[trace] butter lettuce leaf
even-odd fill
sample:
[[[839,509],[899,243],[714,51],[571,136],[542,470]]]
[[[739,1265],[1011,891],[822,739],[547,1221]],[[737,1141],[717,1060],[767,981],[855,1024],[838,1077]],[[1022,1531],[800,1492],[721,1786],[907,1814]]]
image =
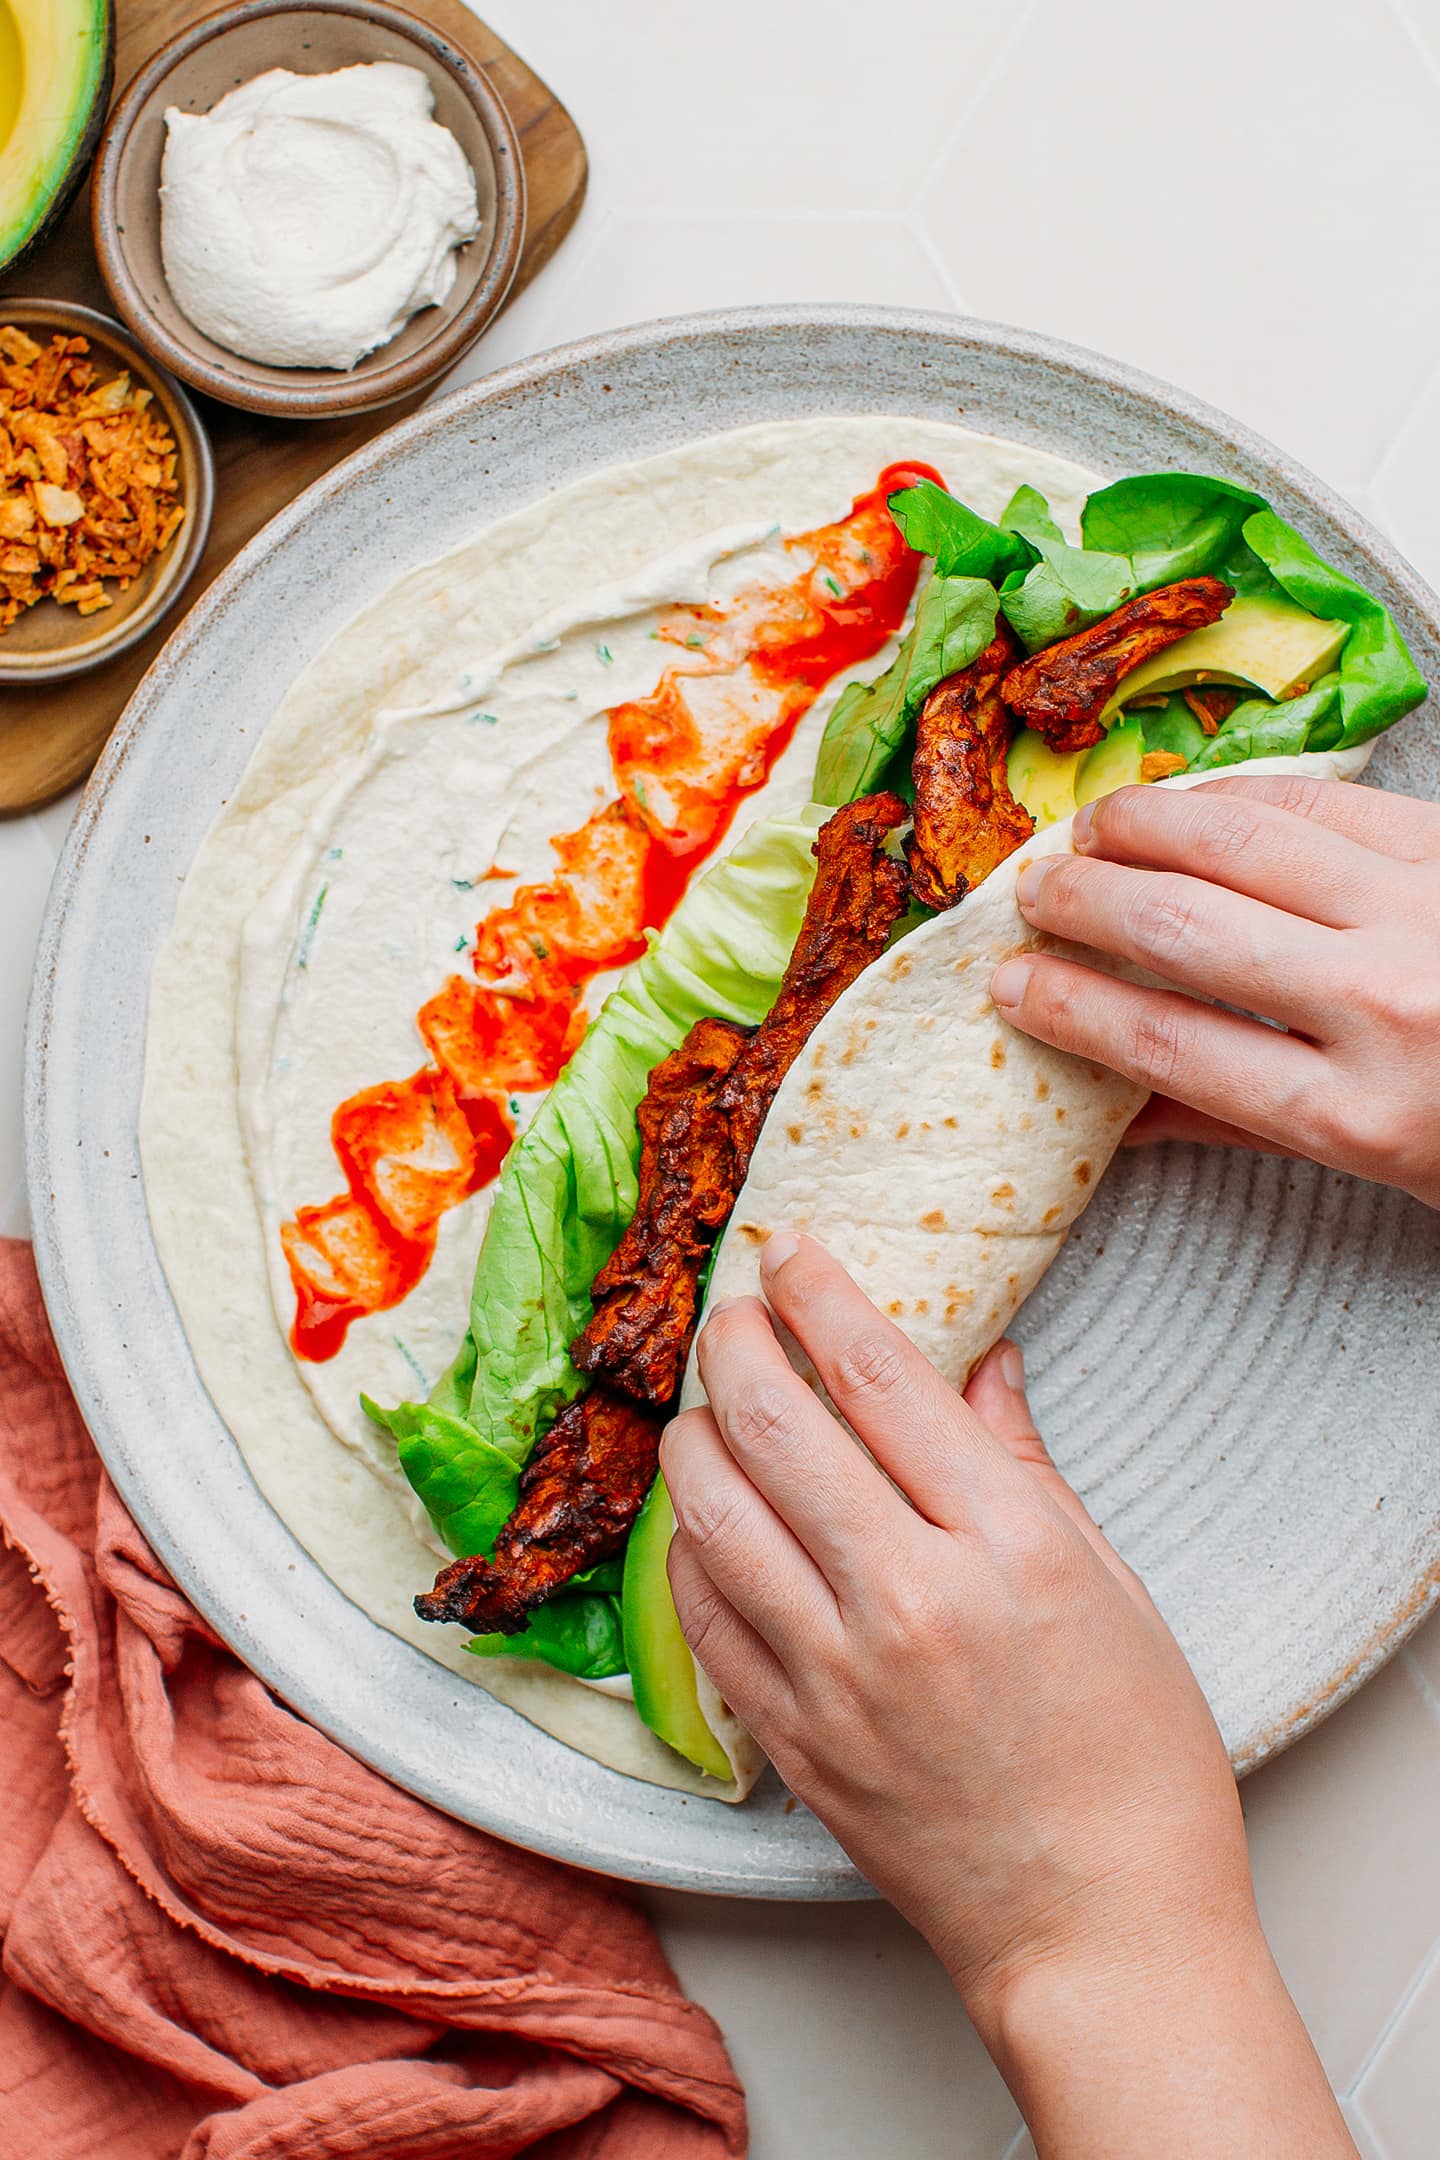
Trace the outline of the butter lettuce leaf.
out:
[[[1318,717],[1312,724],[1305,747],[1322,750],[1357,745],[1378,735],[1424,700],[1428,689],[1388,611],[1375,597],[1349,577],[1325,562],[1298,532],[1266,507],[1245,520],[1242,530],[1244,545],[1287,596],[1322,620],[1349,623],[1350,630],[1340,654],[1335,715]]]
[[[827,812],[814,804],[757,824],[689,889],[647,953],[628,969],[504,1164],[477,1260],[466,1340],[427,1403],[369,1412],[395,1434],[403,1468],[452,1551],[484,1552],[511,1509],[520,1470],[538,1435],[584,1386],[567,1350],[590,1316],[589,1285],[627,1226],[637,1202],[638,1108],[652,1069],[707,1014],[753,1026],[772,1005],[800,926],[814,872],[813,843]]]
[[[1279,702],[1255,695],[1238,703],[1216,734],[1206,739],[1189,761],[1189,770],[1208,770],[1257,758],[1299,755],[1304,750],[1334,747],[1339,738],[1341,676],[1336,672],[1323,677],[1304,695]]]
[[[1129,559],[1136,593],[1142,593],[1200,574],[1220,575],[1243,591],[1273,590],[1261,565],[1243,545],[1243,525],[1254,512],[1269,509],[1262,498],[1249,490],[1209,476],[1176,471],[1133,476],[1090,495],[1081,514],[1084,550],[1100,550]]]
[[[997,586],[1013,574],[1023,575],[1037,559],[1037,550],[1021,524],[994,524],[933,482],[923,481],[887,497],[889,512],[909,547],[933,558],[935,575],[940,578],[982,578]],[[1045,500],[1033,490],[1021,490],[1040,504]]]
[[[514,1508],[518,1494],[519,1466],[513,1455],[483,1439],[466,1418],[427,1403],[406,1402],[387,1411],[362,1394],[361,1403],[367,1414],[393,1434],[402,1472],[423,1503],[438,1535],[457,1557],[490,1552],[499,1531]]]
[[[589,1594],[558,1597],[535,1610],[524,1629],[515,1636],[494,1633],[473,1637],[464,1647],[479,1657],[515,1657],[543,1662],[575,1676],[592,1679],[613,1677],[627,1670],[619,1599],[614,1596]]]
[[[1038,558],[1018,582],[1012,575],[1002,588],[1000,606],[1027,651],[1033,652],[1090,626],[1122,605],[1136,591],[1134,567],[1127,555],[1068,544],[1051,514],[1046,498],[1027,484],[1016,491],[1002,516],[1002,525],[1026,536]]]
[[[851,683],[840,696],[826,724],[818,754],[813,789],[816,802],[833,808],[852,801],[881,784],[894,760],[905,750],[920,706],[939,682],[977,657],[994,636],[998,599],[996,588],[983,577],[936,575],[922,585],[912,626],[890,668],[870,683]]]

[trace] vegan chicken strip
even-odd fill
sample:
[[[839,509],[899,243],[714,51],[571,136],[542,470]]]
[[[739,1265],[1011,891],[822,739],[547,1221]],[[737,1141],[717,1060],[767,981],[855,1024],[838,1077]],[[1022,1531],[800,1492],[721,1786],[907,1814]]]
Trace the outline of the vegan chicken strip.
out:
[[[517,1633],[531,1613],[571,1577],[619,1551],[655,1476],[664,1408],[676,1392],[692,1339],[700,1273],[738,1194],[762,1121],[788,1068],[825,1012],[884,946],[906,903],[910,883],[904,865],[885,853],[885,840],[909,815],[900,798],[883,793],[840,808],[822,827],[816,842],[817,871],[796,945],[771,1013],[751,1035],[720,1020],[700,1020],[677,1051],[655,1068],[637,1116],[642,1139],[639,1204],[630,1229],[594,1281],[595,1317],[572,1346],[572,1362],[598,1382],[566,1408],[538,1444],[521,1478],[518,1506],[500,1533],[490,1560],[476,1555],[450,1564],[414,1606],[421,1619],[458,1622],[477,1632]],[[626,1400],[622,1389],[641,1397],[646,1409]]]
[[[1234,588],[1212,576],[1199,576],[1139,596],[1088,629],[1048,647],[1008,671],[1000,692],[1011,710],[1058,752],[1070,752],[1097,744],[1104,732],[1099,717],[1121,681],[1135,668],[1182,637],[1216,622],[1234,597]]]
[[[1014,798],[1009,787],[1006,760],[1014,723],[1000,696],[1000,682],[1016,660],[1017,646],[1006,624],[1000,622],[993,640],[973,663],[942,681],[926,700],[919,715],[912,771],[915,785],[913,833],[905,845],[915,898],[936,912],[950,908],[1034,832],[1034,819]]]
[[[734,1203],[737,1185],[729,1122],[717,1103],[718,1091],[747,1041],[748,1031],[724,1020],[708,1017],[695,1024],[679,1049],[654,1069],[638,1113],[641,1146],[636,1213],[615,1251],[592,1285],[593,1318],[571,1347],[572,1362],[584,1373],[606,1373],[612,1384],[641,1401],[664,1404],[675,1394],[693,1326],[700,1268]]]
[[[618,1553],[656,1476],[662,1420],[602,1386],[590,1389],[564,1409],[537,1444],[520,1478],[518,1505],[498,1536],[491,1560],[475,1557],[456,1560],[439,1573],[432,1591],[415,1598],[415,1609],[423,1620],[459,1622],[478,1632],[519,1633],[532,1611],[578,1573]]]

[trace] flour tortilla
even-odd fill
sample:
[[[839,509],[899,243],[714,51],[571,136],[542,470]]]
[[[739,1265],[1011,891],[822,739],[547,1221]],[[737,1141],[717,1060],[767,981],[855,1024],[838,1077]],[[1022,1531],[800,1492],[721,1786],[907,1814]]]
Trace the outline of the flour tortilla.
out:
[[[1056,456],[935,422],[872,415],[760,426],[710,438],[635,464],[598,472],[501,521],[447,559],[417,568],[343,629],[303,672],[265,727],[248,768],[193,863],[152,979],[140,1138],[147,1200],[157,1246],[201,1376],[268,1502],[335,1583],[378,1622],[569,1744],[622,1772],[665,1786],[732,1800],[745,1796],[760,1758],[718,1706],[713,1720],[738,1769],[728,1785],[701,1776],[645,1729],[629,1701],[600,1693],[542,1665],[470,1657],[458,1632],[418,1622],[410,1601],[435,1573],[435,1541],[415,1519],[409,1489],[377,1437],[348,1443],[329,1426],[300,1377],[271,1301],[267,1250],[237,1110],[236,1010],[245,926],[259,900],[286,877],[343,759],[365,755],[385,712],[442,699],[452,681],[603,580],[638,576],[659,557],[729,527],[775,523],[796,532],[841,515],[888,461],[926,459],[980,512],[995,518],[1023,480],[1042,488],[1061,524],[1072,533],[1095,476]],[[473,1201],[445,1218],[437,1263],[452,1283],[455,1334],[462,1330],[480,1225]],[[823,703],[802,728],[770,787],[751,800],[751,814],[806,797]],[[370,1329],[388,1355],[392,1316],[379,1315],[353,1332]],[[434,985],[416,983],[407,1014]],[[395,1077],[382,1063],[369,1078]]]
[[[1073,851],[1071,820],[1036,833],[954,909],[929,920],[870,967],[826,1015],[781,1085],[712,1269],[707,1299],[760,1293],[759,1253],[770,1232],[783,1227],[817,1237],[952,1383],[960,1387],[1039,1281],[1089,1199],[1147,1091],[1111,1072],[1040,1043],[1004,1022],[988,996],[991,974],[1005,958],[1046,950],[1141,979],[1140,971],[1035,932],[1019,913],[1014,893],[1021,870],[1037,858]],[[1225,776],[1294,773],[1350,779],[1369,758],[1365,747],[1261,761],[1157,783],[1185,789]],[[683,1396],[687,1404],[705,1400],[693,1356]],[[787,1336],[792,1362],[813,1381],[809,1360]]]

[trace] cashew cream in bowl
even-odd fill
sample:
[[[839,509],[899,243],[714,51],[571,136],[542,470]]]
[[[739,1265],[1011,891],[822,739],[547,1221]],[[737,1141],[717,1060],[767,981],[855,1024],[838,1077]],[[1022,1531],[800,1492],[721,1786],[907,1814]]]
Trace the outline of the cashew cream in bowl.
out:
[[[161,194],[164,274],[177,305],[196,328],[235,354],[273,366],[348,368],[395,336],[417,311],[445,300],[457,278],[456,250],[480,231],[475,177],[455,136],[434,118],[434,92],[420,69],[378,61],[311,76],[274,68],[243,84],[201,115],[168,108]]]

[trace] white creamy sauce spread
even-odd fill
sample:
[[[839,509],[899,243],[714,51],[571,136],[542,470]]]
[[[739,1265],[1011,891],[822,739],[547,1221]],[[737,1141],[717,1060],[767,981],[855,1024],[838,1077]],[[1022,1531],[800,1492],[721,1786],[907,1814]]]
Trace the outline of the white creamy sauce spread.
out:
[[[434,94],[423,72],[382,61],[313,76],[272,69],[229,93],[206,114],[167,109],[161,193],[163,264],[170,291],[187,318],[208,337],[237,354],[272,365],[347,369],[394,337],[415,312],[446,299],[457,276],[455,250],[481,229],[474,176],[455,137],[434,119]]]
[[[268,723],[249,770],[197,857],[152,980],[141,1140],[147,1198],[161,1256],[203,1379],[267,1498],[335,1583],[386,1628],[600,1761],[664,1786],[714,1791],[633,1716],[629,1676],[581,1684],[537,1662],[467,1656],[457,1632],[421,1624],[412,1602],[444,1552],[399,1469],[392,1441],[359,1410],[361,1390],[386,1404],[424,1394],[459,1347],[490,1191],[483,1189],[442,1215],[430,1268],[397,1305],[354,1320],[337,1355],[322,1363],[295,1358],[288,1343],[297,1303],[278,1237],[282,1222],[342,1189],[330,1120],[349,1094],[412,1074],[428,1060],[416,1010],[470,961],[476,923],[524,883],[553,875],[552,836],[578,826],[616,787],[608,751],[608,709],[656,690],[668,655],[650,633],[674,605],[727,599],[786,568],[781,532],[805,533],[834,518],[894,458],[933,459],[960,494],[993,518],[1023,479],[1040,485],[1068,530],[1093,477],[1044,452],[975,435],[950,423],[870,414],[761,424],[589,475],[519,511],[369,605],[314,658]],[[895,638],[823,689],[764,784],[742,802],[720,853],[754,822],[808,797],[819,738],[844,683],[882,673],[896,650]],[[617,977],[591,979],[584,1002],[592,1018]],[[701,1679],[712,1729],[733,1728]],[[539,1097],[517,1103],[522,1128]],[[732,1796],[750,1788],[753,1759]]]
[[[468,962],[477,917],[554,874],[553,835],[585,821],[614,791],[606,726],[610,706],[653,693],[673,652],[653,634],[676,602],[724,604],[749,583],[792,576],[775,530],[727,529],[657,561],[630,581],[585,593],[501,652],[458,656],[433,703],[378,710],[364,748],[343,761],[280,878],[271,884],[244,924],[236,1038],[240,1124],[266,1251],[276,1320],[287,1337],[297,1308],[279,1229],[299,1205],[324,1203],[342,1182],[330,1137],[336,1106],[360,1090],[410,1074],[427,1059],[415,1022],[416,1008]],[[492,1185],[446,1212],[427,1273],[398,1306],[355,1320],[336,1356],[295,1363],[325,1423],[343,1443],[395,1476],[393,1441],[360,1408],[361,1391],[384,1403],[425,1396],[456,1353]],[[834,683],[816,700],[765,784],[743,801],[714,861],[758,819],[806,798],[820,734],[842,684]],[[584,1000],[592,1019],[619,978],[619,970],[593,977]],[[894,655],[893,639],[844,681],[880,673]],[[543,1096],[510,1098],[518,1130]],[[442,1552],[416,1502],[416,1527]]]

